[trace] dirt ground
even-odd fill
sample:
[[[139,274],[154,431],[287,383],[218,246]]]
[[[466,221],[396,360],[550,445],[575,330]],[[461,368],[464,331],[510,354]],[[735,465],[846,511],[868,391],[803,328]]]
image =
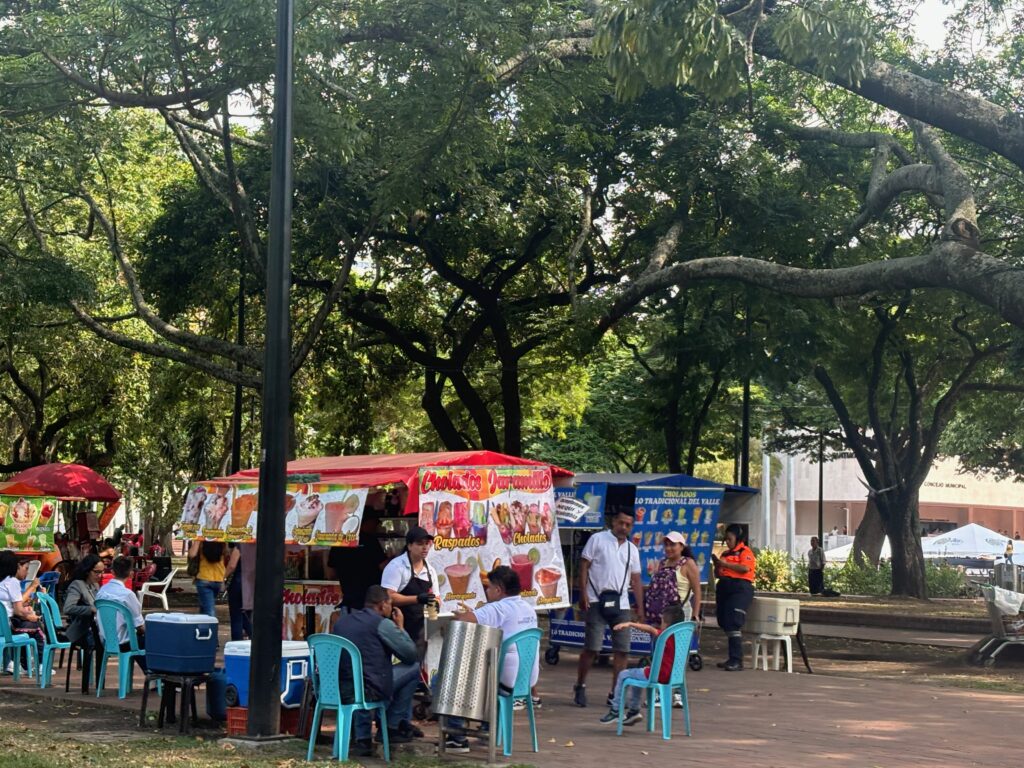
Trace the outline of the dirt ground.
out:
[[[805,595],[785,595],[800,598],[802,608],[836,610],[902,615],[971,618],[986,619],[988,615],[984,601],[980,599],[933,599],[925,601],[913,599],[887,598],[856,596],[844,596],[833,598]]]
[[[1009,648],[998,656],[998,666],[985,668],[966,663],[967,653],[962,649],[956,648],[819,637],[807,637],[806,641],[811,664],[815,673],[862,679],[898,679],[908,682],[982,690],[994,690],[1024,694],[1024,648],[1018,646]],[[724,656],[725,644],[720,632],[710,629],[702,635],[702,649],[707,663],[713,663]],[[799,652],[794,644],[794,669],[803,668]]]

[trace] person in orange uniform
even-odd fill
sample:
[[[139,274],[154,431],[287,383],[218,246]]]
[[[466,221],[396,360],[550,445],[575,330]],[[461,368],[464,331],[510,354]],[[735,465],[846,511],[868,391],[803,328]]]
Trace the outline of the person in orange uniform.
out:
[[[754,593],[753,585],[757,558],[746,542],[741,525],[733,523],[726,527],[725,540],[728,549],[720,556],[712,555],[717,580],[716,591],[716,616],[719,625],[725,633],[728,641],[728,660],[717,665],[727,671],[737,671],[743,669],[742,654],[742,630]]]

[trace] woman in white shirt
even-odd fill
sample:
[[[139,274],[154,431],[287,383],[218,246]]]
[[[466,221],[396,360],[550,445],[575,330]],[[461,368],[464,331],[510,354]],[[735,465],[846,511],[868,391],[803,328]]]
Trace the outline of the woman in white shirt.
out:
[[[43,638],[40,626],[41,618],[32,609],[29,601],[38,586],[38,579],[34,580],[26,590],[22,590],[21,583],[27,575],[28,561],[19,559],[16,553],[6,550],[0,553],[0,603],[4,608],[13,632],[27,634],[33,637],[37,645],[37,658],[41,658]]]

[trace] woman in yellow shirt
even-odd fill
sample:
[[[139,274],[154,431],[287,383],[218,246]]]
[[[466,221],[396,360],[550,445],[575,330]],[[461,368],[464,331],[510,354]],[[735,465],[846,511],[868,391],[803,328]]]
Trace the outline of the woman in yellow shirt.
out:
[[[202,542],[197,540],[192,543],[189,553],[189,558],[199,558],[199,567],[195,582],[201,613],[211,616],[216,617],[215,607],[217,598],[224,588],[226,572],[226,559],[227,549],[223,542]]]

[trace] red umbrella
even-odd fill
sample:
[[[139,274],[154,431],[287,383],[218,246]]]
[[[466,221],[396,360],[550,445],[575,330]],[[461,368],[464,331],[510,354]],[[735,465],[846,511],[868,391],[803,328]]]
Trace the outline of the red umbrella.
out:
[[[74,464],[51,463],[30,468],[19,473],[9,479],[13,482],[22,482],[35,488],[45,494],[60,498],[112,502],[121,500],[121,494],[101,475],[86,466]]]

